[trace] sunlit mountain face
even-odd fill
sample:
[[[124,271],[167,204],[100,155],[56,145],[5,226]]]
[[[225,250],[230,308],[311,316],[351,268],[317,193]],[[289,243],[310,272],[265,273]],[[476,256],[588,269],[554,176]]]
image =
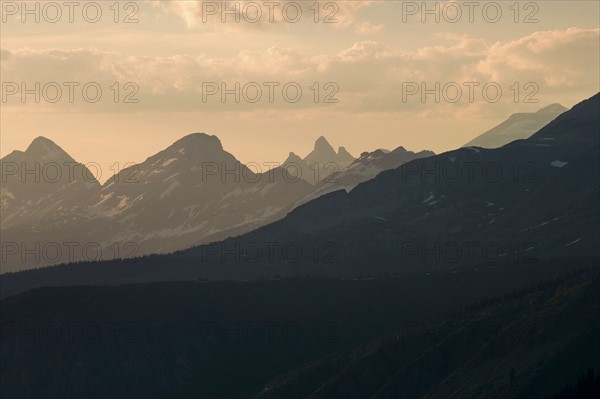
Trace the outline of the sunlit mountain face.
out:
[[[551,399],[600,397],[600,245],[600,4],[588,1],[517,2],[467,1],[157,1],[117,2],[0,2],[0,397],[5,398],[522,398]]]

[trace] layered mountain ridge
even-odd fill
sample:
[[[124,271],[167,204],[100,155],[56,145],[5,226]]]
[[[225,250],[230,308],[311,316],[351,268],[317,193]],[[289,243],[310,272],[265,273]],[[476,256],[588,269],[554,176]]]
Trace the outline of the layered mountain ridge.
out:
[[[322,171],[343,168],[355,159],[341,147],[337,154],[322,135],[316,142],[313,151],[304,159],[292,153],[282,165],[263,173],[255,173],[224,149],[217,136],[193,132],[142,162],[121,170],[101,185],[84,165],[78,163],[55,143],[44,137],[37,137],[25,151],[15,151],[1,160],[5,181],[2,185],[2,232],[9,254],[1,272],[6,272],[76,261],[132,257],[154,253],[165,253],[242,234],[283,217],[303,198],[314,192],[314,197],[322,194],[321,183],[325,177]],[[34,250],[49,246],[58,248],[57,256],[22,255],[28,248]],[[72,251],[69,247],[73,242],[79,247]],[[59,178],[52,178],[51,173],[58,174]]]
[[[273,277],[322,276],[353,279],[368,276],[460,270],[507,263],[518,265],[559,258],[597,258],[600,254],[597,243],[600,239],[600,172],[597,167],[600,162],[600,93],[562,114],[528,139],[514,141],[498,149],[462,148],[437,155],[415,159],[396,168],[385,171],[347,191],[343,189],[330,192],[295,208],[283,218],[245,234],[167,255],[145,257],[132,264],[125,262],[99,262],[86,265],[66,265],[38,271],[25,272],[1,278],[5,292],[18,292],[41,284],[62,285],[212,279],[257,279]],[[381,151],[376,154],[380,159],[387,152]],[[362,154],[363,161],[369,159],[369,154]],[[285,249],[293,248],[292,257]]]

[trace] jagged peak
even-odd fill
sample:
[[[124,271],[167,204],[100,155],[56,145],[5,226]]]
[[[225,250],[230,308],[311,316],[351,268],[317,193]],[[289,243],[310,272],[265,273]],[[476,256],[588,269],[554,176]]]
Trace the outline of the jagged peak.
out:
[[[352,161],[356,159],[356,158],[349,153],[343,146],[340,146],[337,153],[338,157],[339,158],[345,161]]]
[[[289,152],[289,154],[287,158],[284,162],[284,164],[294,162],[303,162],[302,158],[293,152]]]
[[[316,151],[322,151],[335,152],[333,148],[324,136],[320,136],[315,142],[314,149]]]

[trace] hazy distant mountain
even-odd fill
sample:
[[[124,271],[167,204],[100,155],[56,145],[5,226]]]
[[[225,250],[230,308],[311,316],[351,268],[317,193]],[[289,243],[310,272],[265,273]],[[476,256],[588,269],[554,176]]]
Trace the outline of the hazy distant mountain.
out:
[[[256,174],[223,149],[218,137],[192,133],[130,170],[125,170],[102,186],[101,199],[94,207],[108,214],[118,216],[120,236],[137,243],[144,253],[169,251],[185,248],[203,241],[221,239],[250,230],[270,221],[280,213],[285,213],[297,198],[312,190],[311,186],[303,180],[286,179],[279,168],[262,174]],[[134,177],[135,183],[127,182],[127,177]]]
[[[57,246],[60,253],[50,259],[31,254],[20,257],[21,248],[9,257],[2,267],[4,272],[74,261],[128,257],[176,251],[203,243],[217,241],[245,233],[283,217],[297,205],[332,191],[343,189],[349,190],[383,171],[420,157],[434,155],[426,151],[415,154],[401,147],[391,152],[381,150],[364,154],[357,161],[342,147],[336,152],[323,136],[318,139],[312,152],[303,159],[292,152],[281,166],[262,174],[256,174],[224,149],[216,136],[197,133],[186,136],[143,162],[124,169],[101,186],[93,177],[91,183],[82,178],[92,174],[83,166],[78,164],[56,144],[45,138],[37,138],[25,153],[16,151],[3,159],[3,167],[24,163],[29,171],[37,164],[40,170],[50,170],[49,164],[77,166],[77,178],[70,177],[65,168],[60,181],[42,182],[31,179],[25,184],[20,183],[19,175],[10,176],[7,184],[2,184],[3,241],[22,244],[40,254],[40,247]],[[75,250],[71,250],[68,243],[75,243]],[[326,178],[331,172],[336,178]]]
[[[349,191],[361,183],[371,179],[381,172],[387,170],[396,168],[403,164],[416,159],[435,155],[435,153],[428,151],[421,151],[417,153],[407,150],[403,147],[399,147],[392,151],[381,149],[371,152],[363,152],[359,158],[355,160],[345,169],[339,172],[332,174],[318,183],[314,190],[305,197],[300,200],[297,205],[302,204],[328,193],[342,189]]]
[[[89,183],[80,178],[68,180],[63,170],[63,181],[40,183],[32,179],[22,184],[19,176],[12,176],[2,187],[3,242],[24,243],[27,249],[37,246],[58,245],[62,253],[49,259],[45,256],[27,255],[23,261],[18,254],[10,256],[3,265],[2,272],[12,271],[76,260],[137,256],[153,253],[168,252],[244,233],[286,215],[295,202],[314,188],[304,180],[288,178],[280,167],[262,174],[256,174],[223,149],[217,137],[199,133],[186,136],[143,162],[120,171],[101,187],[95,180]],[[2,160],[3,169],[25,162],[31,170],[35,161],[43,171],[51,163],[75,163],[72,158],[49,140],[38,137],[25,153],[13,152]],[[78,243],[75,251],[69,252],[68,243]],[[85,244],[93,248],[85,254],[81,252]]]
[[[1,202],[0,209],[2,216],[0,225],[3,230],[16,225],[27,225],[34,231],[45,219],[68,216],[80,212],[80,208],[89,205],[99,191],[100,185],[90,171],[83,165],[78,163],[52,141],[43,137],[37,137],[25,151],[13,151],[0,160],[2,175],[0,192]]]
[[[340,172],[350,165],[355,159],[352,155],[347,152],[344,147],[339,147],[337,153],[334,149],[324,137],[320,136],[315,143],[313,151],[304,158],[304,162],[308,165],[308,171],[302,176],[306,176],[305,179],[311,183],[315,184],[323,180],[331,174]]]
[[[338,157],[337,162],[341,165],[348,165],[352,163],[355,159],[345,148],[346,147],[340,147],[338,148],[337,159]]]
[[[498,262],[521,264],[559,257],[600,257],[600,171],[597,167],[600,161],[600,93],[568,110],[527,140],[516,141],[497,149],[464,148],[409,162],[396,169],[385,171],[349,191],[339,190],[320,197],[296,208],[283,219],[241,236],[167,255],[140,259],[138,264],[100,262],[83,268],[78,265],[64,266],[47,271],[32,271],[2,278],[3,287],[13,292],[41,285],[50,277],[53,285],[92,284],[113,284],[126,282],[210,279],[247,279],[277,276],[313,275],[352,278],[363,276],[423,271],[448,270]],[[234,250],[251,246],[264,254],[251,262],[245,261],[244,253]],[[291,242],[302,256],[292,259],[280,248]],[[273,243],[280,246],[273,256],[264,256]]]
[[[472,146],[486,148],[497,148],[519,139],[526,139],[564,112],[568,109],[560,104],[552,104],[533,113],[517,113],[512,115],[505,121],[477,137],[466,144],[462,147],[470,147]]]
[[[293,152],[290,152],[288,158],[283,162],[281,166],[285,171],[285,175],[292,179],[300,178],[314,185],[318,184],[332,174],[341,172],[347,168],[355,159],[352,155],[347,152],[344,147],[339,147],[337,153],[324,136],[320,136],[315,142],[313,149],[306,157],[302,158]]]
[[[337,243],[336,264],[323,264],[310,267],[335,275],[355,275],[360,273],[395,272],[423,268],[448,268],[464,262],[475,263],[489,256],[483,248],[493,246],[498,259],[523,256],[538,257],[585,255],[598,255],[600,203],[599,196],[599,94],[564,113],[527,140],[519,140],[497,149],[464,148],[407,163],[394,170],[383,172],[349,192],[336,191],[296,208],[285,219],[248,234],[243,240],[265,242],[276,237],[282,241]],[[427,256],[432,246],[442,247],[457,244],[460,254],[456,260],[445,259],[440,249],[433,255]],[[479,250],[468,249],[469,243],[477,243]]]
[[[282,172],[291,180],[301,179],[311,184],[315,184],[318,182],[317,179],[318,173],[313,169],[299,156],[293,152],[290,152],[288,157],[281,165]]]

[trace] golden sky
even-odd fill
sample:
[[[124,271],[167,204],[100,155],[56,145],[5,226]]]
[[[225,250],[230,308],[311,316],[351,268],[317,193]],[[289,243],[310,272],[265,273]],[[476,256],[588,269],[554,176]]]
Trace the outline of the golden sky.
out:
[[[219,136],[225,148],[243,162],[282,162],[290,151],[306,156],[318,136],[325,135],[334,147],[344,146],[356,157],[361,151],[402,146],[412,150],[428,149],[439,152],[458,147],[515,112],[530,112],[556,102],[569,107],[600,90],[600,10],[598,1],[480,2],[441,1],[433,2],[375,1],[277,1],[273,2],[223,1],[78,2],[70,9],[61,2],[30,2],[24,11],[21,2],[1,1],[0,31],[2,96],[0,126],[0,156],[25,147],[39,135],[52,139],[78,161],[102,164],[104,181],[110,174],[109,165],[139,162],[187,134],[200,131]],[[222,84],[233,93],[221,98]],[[434,91],[422,98],[421,88]],[[94,103],[97,87],[103,92]]]

